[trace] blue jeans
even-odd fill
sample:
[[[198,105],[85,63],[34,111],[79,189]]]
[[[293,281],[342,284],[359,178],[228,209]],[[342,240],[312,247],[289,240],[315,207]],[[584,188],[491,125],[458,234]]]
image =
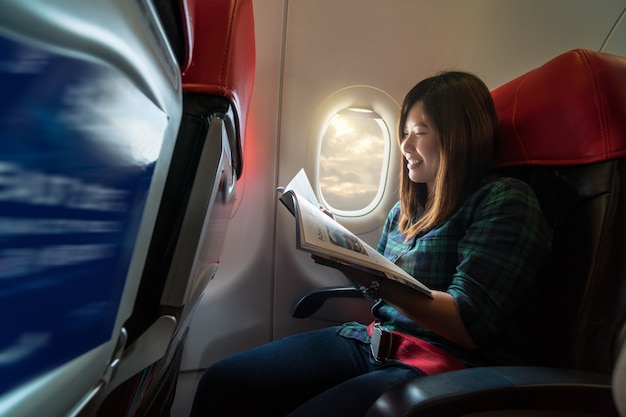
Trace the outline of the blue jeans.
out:
[[[225,417],[234,416],[249,417],[278,416],[301,417],[363,416],[380,395],[395,385],[423,375],[419,370],[395,361],[378,364],[372,360],[369,345],[337,335],[337,326],[287,337],[219,361],[206,370],[198,385],[190,417]]]

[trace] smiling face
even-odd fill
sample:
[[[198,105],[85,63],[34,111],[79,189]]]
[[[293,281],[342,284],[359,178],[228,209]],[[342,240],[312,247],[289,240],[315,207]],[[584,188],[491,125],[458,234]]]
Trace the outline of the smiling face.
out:
[[[407,162],[408,176],[410,180],[416,183],[426,183],[429,194],[431,193],[439,167],[440,162],[439,143],[439,138],[437,133],[432,126],[424,112],[424,107],[422,102],[418,101],[408,111],[404,127],[401,145],[401,150]]]

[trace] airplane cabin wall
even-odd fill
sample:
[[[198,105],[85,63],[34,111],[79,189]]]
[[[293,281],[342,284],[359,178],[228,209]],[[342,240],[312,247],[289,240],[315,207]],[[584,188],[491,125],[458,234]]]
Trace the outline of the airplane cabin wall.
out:
[[[186,416],[201,371],[220,358],[287,335],[332,324],[328,321],[293,319],[289,311],[298,296],[315,287],[346,284],[346,279],[334,270],[314,264],[308,255],[294,249],[293,219],[277,201],[275,188],[286,184],[301,167],[310,166],[316,156],[309,151],[313,118],[322,102],[340,89],[356,85],[370,86],[384,91],[399,103],[410,88],[423,78],[445,69],[459,69],[474,72],[492,89],[568,50],[582,47],[626,56],[626,0],[606,0],[592,2],[581,0],[476,0],[471,2],[455,0],[393,0],[254,0],[257,43],[257,71],[247,128],[245,167],[217,274],[207,287],[193,318],[183,357],[173,417]],[[376,244],[383,223],[380,218],[364,218],[372,231],[361,236],[372,245]],[[395,129],[395,120],[387,123]]]

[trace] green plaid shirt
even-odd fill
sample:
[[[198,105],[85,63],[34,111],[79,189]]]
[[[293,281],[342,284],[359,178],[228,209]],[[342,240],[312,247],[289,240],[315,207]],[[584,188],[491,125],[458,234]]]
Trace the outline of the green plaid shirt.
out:
[[[388,215],[377,250],[432,289],[448,292],[454,297],[463,320],[478,349],[467,350],[414,323],[384,301],[377,302],[372,309],[373,315],[388,328],[415,335],[440,347],[471,366],[494,364],[508,364],[525,363],[529,359],[525,354],[532,351],[532,312],[533,298],[539,294],[539,284],[535,278],[551,247],[552,231],[543,217],[536,196],[528,185],[515,179],[490,177],[483,180],[481,187],[444,223],[407,243],[398,228],[399,201]],[[347,323],[340,329],[340,334],[367,342],[368,338],[363,326],[357,323]]]

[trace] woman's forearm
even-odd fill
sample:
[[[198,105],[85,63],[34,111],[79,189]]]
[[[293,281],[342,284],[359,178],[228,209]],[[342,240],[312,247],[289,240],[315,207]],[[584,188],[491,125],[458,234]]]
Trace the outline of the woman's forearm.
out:
[[[388,303],[392,305],[410,319],[449,340],[467,349],[477,348],[463,322],[454,299],[449,293],[438,291],[432,291],[433,299],[392,280],[383,280],[379,288],[379,296]]]
[[[379,296],[389,304],[393,306],[414,322],[467,349],[473,349],[477,347],[468,332],[458,310],[455,300],[450,294],[440,291],[432,291],[432,298],[418,291],[392,280],[383,279],[378,290]],[[369,273],[362,271],[325,259],[313,256],[315,262],[338,269],[352,281],[361,286],[368,287],[375,276]]]

